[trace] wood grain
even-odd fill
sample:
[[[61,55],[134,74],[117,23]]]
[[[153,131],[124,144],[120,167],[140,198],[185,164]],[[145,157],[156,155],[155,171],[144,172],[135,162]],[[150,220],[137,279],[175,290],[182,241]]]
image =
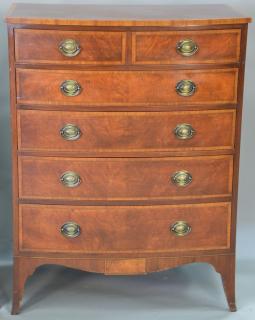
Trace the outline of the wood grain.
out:
[[[78,71],[50,70],[42,70],[24,69],[16,68],[17,82],[17,102],[21,104],[70,105],[78,105],[125,106],[130,106],[145,105],[149,106],[157,104],[170,105],[203,105],[213,103],[222,104],[224,103],[237,103],[237,89],[238,69],[198,70],[153,71]],[[183,97],[177,94],[176,90],[176,86],[178,82],[186,79],[192,80],[197,85],[197,90],[193,96]],[[78,96],[70,97],[64,96],[60,89],[61,84],[66,80],[76,80],[81,85],[82,91]]]
[[[243,16],[228,6],[224,5],[171,5],[167,6],[157,5],[137,5],[133,6],[129,5],[109,5],[105,6],[101,5],[87,5],[61,4],[61,8],[56,4],[28,4],[16,3],[11,8],[6,18],[6,22],[14,24],[44,25],[81,26],[157,26],[188,27],[199,26],[235,24],[241,24],[251,22],[251,18]]]
[[[135,64],[194,64],[205,63],[209,64],[218,63],[231,63],[238,62],[240,58],[240,47],[241,29],[230,29],[228,30],[211,30],[189,31],[170,31],[148,32],[134,32],[132,35],[132,62]],[[179,54],[176,49],[178,42],[185,39],[192,39],[197,44],[198,50],[194,55],[186,57]]]
[[[146,206],[130,207],[112,206],[81,207],[29,205],[21,205],[19,218],[20,232],[19,246],[21,251],[60,252],[87,253],[140,252],[165,252],[195,250],[222,249],[229,248],[230,239],[231,203],[215,203],[209,204],[166,206]],[[75,221],[81,228],[81,233],[79,237],[72,239],[65,238],[60,232],[62,225],[69,221]],[[170,227],[177,221],[186,221],[192,229],[188,235],[179,238],[171,232]],[[217,221],[217,228],[214,227]]]
[[[72,64],[70,65],[81,64],[116,65],[125,63],[126,47],[126,34],[122,32],[72,31],[40,30],[22,29],[17,29],[15,32],[15,57],[17,63],[44,64],[50,63],[57,64]],[[81,52],[77,56],[73,57],[66,57],[60,52],[59,47],[60,43],[67,39],[73,39],[79,44]]]
[[[14,257],[14,283],[15,291],[13,292],[14,300],[12,311],[12,314],[17,314],[20,310],[20,303],[22,299],[24,291],[24,287],[27,280],[39,266],[47,264],[48,265],[63,265],[67,267],[92,272],[101,272],[107,274],[133,274],[135,270],[139,274],[144,274],[150,272],[160,271],[181,266],[186,264],[195,263],[203,263],[210,264],[221,275],[228,304],[230,311],[236,311],[235,296],[235,255],[219,255],[204,255],[193,257],[194,256],[165,257],[161,258],[157,257],[146,259],[114,259],[110,258],[102,259],[95,258],[91,259],[83,259],[79,258],[77,259],[49,257]]]
[[[247,32],[248,27],[246,24],[243,28],[242,35],[241,44],[242,42],[241,49],[241,55],[243,63],[240,68],[238,83],[239,83],[238,88],[238,98],[237,119],[236,126],[235,143],[236,151],[234,159],[233,176],[233,196],[232,205],[233,203],[232,210],[232,231],[233,235],[231,244],[234,249],[236,245],[236,236],[238,201],[239,177],[240,148],[241,144],[241,137],[242,115],[243,105],[244,87],[245,65],[246,54]],[[231,295],[235,297],[234,283],[235,283],[233,278],[233,283],[229,282],[229,290],[231,291]]]
[[[19,197],[22,199],[36,199],[89,200],[130,200],[181,199],[186,200],[190,199],[211,198],[218,196],[230,196],[232,192],[233,156],[188,157],[158,158],[114,158],[110,159],[104,158],[54,158],[21,156],[19,160]],[[193,179],[192,183],[185,187],[178,187],[171,182],[171,175],[180,170],[186,170],[192,175]],[[82,182],[78,187],[70,188],[63,186],[59,179],[65,171],[72,171],[77,173],[80,177]]]
[[[190,151],[213,150],[217,152],[220,150],[234,150],[235,120],[235,110],[212,110],[202,111],[164,112],[87,112],[20,110],[18,112],[18,128],[19,150],[23,151],[68,152],[73,156],[75,152],[94,152],[99,155],[103,155],[107,152],[118,152],[124,154],[139,152],[139,154],[148,152],[173,151]],[[194,136],[188,140],[181,140],[176,138],[174,131],[177,125],[182,123],[190,124],[195,131]],[[64,140],[59,131],[68,124],[72,124],[79,128],[81,132],[81,137],[75,141],[70,141]]]

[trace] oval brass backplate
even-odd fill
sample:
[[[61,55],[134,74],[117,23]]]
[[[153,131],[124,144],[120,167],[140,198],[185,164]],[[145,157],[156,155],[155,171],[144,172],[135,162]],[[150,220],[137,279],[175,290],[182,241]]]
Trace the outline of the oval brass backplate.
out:
[[[171,180],[173,184],[180,187],[184,187],[188,185],[192,182],[192,176],[189,172],[184,170],[181,170],[176,172],[172,175]]]
[[[81,87],[79,83],[77,81],[73,80],[66,80],[60,85],[60,89],[61,91],[65,96],[72,97],[79,95],[81,92]]]
[[[182,123],[177,125],[174,130],[174,133],[177,139],[184,140],[191,139],[195,134],[196,133],[192,126],[190,124]]]
[[[192,96],[196,91],[196,87],[195,83],[191,80],[182,80],[178,82],[176,86],[176,92],[181,96],[185,97]]]
[[[67,238],[75,238],[79,236],[81,232],[80,226],[77,223],[73,222],[66,222],[66,223],[62,225],[61,230],[61,234]]]
[[[174,235],[179,236],[185,236],[191,232],[191,227],[187,222],[183,221],[176,221],[175,223],[171,225],[170,230]]]
[[[78,126],[71,124],[67,124],[60,130],[60,134],[63,139],[69,141],[74,141],[79,139],[81,135],[81,131]]]
[[[80,182],[81,184],[81,179],[79,175],[76,173],[72,171],[68,171],[64,173],[63,173],[61,177],[60,178],[61,183],[65,186],[71,188],[79,186]]]
[[[79,42],[73,39],[66,39],[62,41],[61,42],[59,45],[59,50],[64,56],[69,57],[73,57],[77,56],[80,52],[80,47]]]
[[[176,49],[178,53],[185,57],[188,57],[193,55],[197,53],[198,49],[198,45],[191,39],[186,39],[179,41],[176,46]]]

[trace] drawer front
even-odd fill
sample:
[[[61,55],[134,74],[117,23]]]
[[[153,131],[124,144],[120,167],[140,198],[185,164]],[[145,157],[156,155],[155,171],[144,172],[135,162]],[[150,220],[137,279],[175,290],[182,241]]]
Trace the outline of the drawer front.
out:
[[[46,30],[17,29],[15,32],[15,57],[17,63],[60,64],[121,64],[125,63],[126,45],[126,34],[122,32],[72,31]]]
[[[19,247],[21,251],[71,252],[88,253],[135,252],[164,252],[192,250],[223,249],[229,248],[230,244],[231,203],[210,203],[206,204],[159,206],[132,206],[128,207],[104,206],[91,207],[66,206],[21,205],[19,212],[19,226],[20,230]]]
[[[233,162],[232,156],[224,156],[160,158],[70,158],[46,158],[20,156],[19,161],[19,197],[25,199],[33,198],[42,199],[93,200],[143,200],[209,198],[217,196],[230,196],[232,191],[232,184]]]
[[[144,32],[137,32],[132,34],[133,54],[132,59],[134,64],[184,64],[205,63],[209,64],[216,63],[232,63],[239,62],[240,56],[240,46],[241,30],[239,29],[227,30],[182,31]]]
[[[179,112],[86,112],[18,110],[18,126],[19,150],[46,151],[91,151],[100,153],[115,151],[117,152],[176,151],[233,149],[234,145],[235,121],[235,110],[186,111]]]
[[[220,104],[237,103],[237,89],[238,69],[196,70],[152,71],[80,71],[48,70],[37,70],[21,69],[17,68],[17,102],[21,104],[61,105],[108,106],[132,106],[143,105],[147,106],[164,105],[203,105],[215,103]],[[186,94],[189,96],[183,96],[179,94]]]

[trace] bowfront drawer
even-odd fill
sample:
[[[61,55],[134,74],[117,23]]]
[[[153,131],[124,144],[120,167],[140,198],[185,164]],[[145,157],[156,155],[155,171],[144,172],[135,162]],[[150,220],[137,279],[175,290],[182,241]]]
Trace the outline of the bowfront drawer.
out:
[[[232,188],[233,160],[231,156],[185,157],[162,158],[55,158],[20,156],[19,161],[19,198],[27,199],[31,198],[46,199],[89,200],[145,200],[206,198],[227,196],[231,196]]]
[[[196,105],[236,103],[237,101],[237,91],[238,69],[192,70],[152,71],[75,71],[53,70],[40,70],[20,69],[18,68],[16,72],[17,78],[17,102],[21,104],[61,105],[108,106],[133,106],[142,105],[146,106],[165,105]]]
[[[234,148],[235,120],[235,110],[216,110],[200,111],[166,112],[85,112],[18,110],[18,128],[19,150],[46,151],[84,152],[89,151],[101,153],[114,151],[126,153],[131,152],[170,151],[214,150]]]
[[[179,31],[143,32],[137,32],[133,33],[132,38],[133,49],[132,62],[135,64],[188,64],[203,63],[207,64],[218,63],[232,63],[239,62],[240,58],[240,47],[241,29],[227,29],[225,30]]]
[[[121,64],[125,63],[126,45],[126,34],[122,32],[73,31],[46,30],[17,29],[15,32],[15,58],[17,63],[56,64],[99,64],[103,65],[108,64]]]
[[[34,251],[38,250],[52,252],[106,253],[123,252],[165,252],[230,248],[231,203],[210,203],[206,204],[161,206],[132,206],[128,207],[104,206],[91,207],[69,206],[20,205],[19,218],[20,230],[19,247],[21,251]]]

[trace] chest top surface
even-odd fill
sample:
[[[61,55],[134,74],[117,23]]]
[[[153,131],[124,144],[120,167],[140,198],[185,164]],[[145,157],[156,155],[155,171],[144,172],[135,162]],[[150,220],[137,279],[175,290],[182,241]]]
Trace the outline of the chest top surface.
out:
[[[118,5],[86,5],[32,4],[19,3],[13,4],[6,17],[6,21],[13,24],[50,25],[108,26],[165,26],[174,27],[197,26],[210,25],[233,24],[242,24],[251,22],[251,18],[242,15],[226,5],[173,5],[169,6],[157,5],[138,5],[134,6]]]

